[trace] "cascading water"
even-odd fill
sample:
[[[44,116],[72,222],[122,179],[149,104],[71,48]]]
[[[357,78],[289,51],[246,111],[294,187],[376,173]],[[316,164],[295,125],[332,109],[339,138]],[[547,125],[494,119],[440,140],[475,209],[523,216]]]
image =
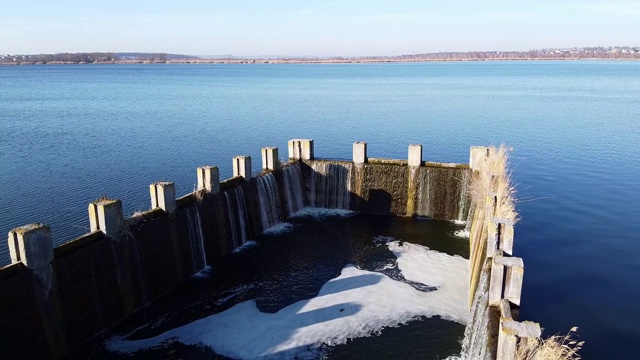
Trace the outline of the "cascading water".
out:
[[[237,217],[236,202],[231,199],[228,192],[224,192],[224,200],[226,208],[228,212],[228,216],[227,217],[229,221],[229,230],[231,238],[233,244],[233,248],[237,248],[241,245],[238,238],[237,231],[238,228],[236,219]]]
[[[309,201],[311,206],[325,208],[350,209],[350,191],[352,163],[342,163],[338,164],[327,161],[314,161],[311,166],[313,170],[310,183],[310,197]]]
[[[426,169],[420,169],[421,171],[411,177],[415,178],[419,185],[418,194],[418,201],[416,209],[417,214],[421,216],[431,216],[433,212],[431,209],[430,193],[428,177]],[[412,168],[411,167],[410,171],[415,172],[419,169]],[[415,177],[420,176],[420,179]]]
[[[302,182],[302,172],[299,163],[294,164],[286,167],[283,170],[284,191],[287,203],[287,211],[288,209],[287,217],[292,215],[304,207],[304,202]]]
[[[186,212],[187,214],[187,219],[193,259],[194,269],[195,272],[199,271],[205,268],[207,264],[205,251],[204,248],[204,241],[201,218],[198,205],[191,208],[187,208]]]
[[[242,187],[237,187],[235,188],[237,207],[237,213],[239,229],[240,230],[239,235],[240,235],[239,239],[240,245],[244,244],[247,240],[247,235],[246,233],[247,229],[246,225],[248,222],[247,214],[246,205],[244,194]]]
[[[283,220],[278,189],[274,175],[269,173],[257,178],[257,185],[259,196],[260,214],[263,231],[273,226],[282,220]]]
[[[468,221],[469,206],[470,208],[469,199],[469,192],[470,172],[466,171],[462,173],[461,185],[459,191],[460,191],[458,207],[459,207],[458,217],[457,220],[462,221]]]
[[[488,302],[488,292],[490,267],[485,267],[482,271],[477,289],[474,298],[469,319],[465,331],[461,355],[463,360],[484,360],[492,360],[492,354],[489,343],[490,337],[489,324],[490,318]]]

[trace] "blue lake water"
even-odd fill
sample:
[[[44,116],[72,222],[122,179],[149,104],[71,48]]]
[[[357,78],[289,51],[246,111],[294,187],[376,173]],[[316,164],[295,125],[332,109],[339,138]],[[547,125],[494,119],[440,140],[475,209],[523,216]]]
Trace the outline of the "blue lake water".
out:
[[[179,196],[193,189],[198,165],[218,165],[223,179],[231,176],[231,158],[235,155],[252,155],[254,172],[260,171],[260,147],[277,146],[285,157],[288,138],[314,138],[316,157],[350,158],[353,141],[368,141],[371,157],[406,158],[407,144],[422,143],[425,161],[468,162],[469,146],[506,143],[513,146],[513,177],[519,192],[521,221],[516,227],[515,253],[525,259],[525,274],[521,318],[540,322],[548,335],[579,326],[584,358],[627,358],[635,355],[634,341],[640,338],[640,308],[635,304],[640,295],[640,226],[636,209],[640,196],[640,62],[577,62],[511,62],[305,65],[109,65],[0,67],[0,233],[6,234],[12,227],[32,222],[50,223],[56,244],[88,231],[87,203],[103,194],[122,199],[126,214],[149,208],[148,184],[159,179],[176,181]],[[6,245],[0,246],[0,263],[8,263]]]

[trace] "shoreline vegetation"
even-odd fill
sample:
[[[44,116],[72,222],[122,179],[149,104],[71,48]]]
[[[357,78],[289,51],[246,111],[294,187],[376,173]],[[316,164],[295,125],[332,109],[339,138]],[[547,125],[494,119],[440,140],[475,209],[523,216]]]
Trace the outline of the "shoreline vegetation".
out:
[[[436,62],[494,61],[557,60],[640,60],[640,47],[595,47],[591,48],[553,49],[524,51],[449,52],[388,56],[338,57],[279,57],[275,56],[239,57],[230,55],[218,56],[197,56],[161,53],[73,53],[22,55],[0,55],[0,65],[10,66],[15,65],[72,65],[95,64],[302,64],[306,63],[315,64],[361,63]]]

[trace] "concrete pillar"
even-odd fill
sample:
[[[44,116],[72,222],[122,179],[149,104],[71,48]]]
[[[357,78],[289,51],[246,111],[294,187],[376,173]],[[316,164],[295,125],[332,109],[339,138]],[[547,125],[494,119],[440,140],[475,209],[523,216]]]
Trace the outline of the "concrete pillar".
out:
[[[472,146],[470,149],[470,155],[469,166],[472,171],[476,171],[480,170],[482,166],[489,154],[489,148],[485,146]]]
[[[197,168],[198,190],[205,190],[212,193],[218,193],[220,190],[220,182],[219,169],[214,166],[205,166]]]
[[[278,148],[274,147],[266,147],[262,149],[262,170],[275,170],[280,166],[278,156]]]
[[[499,249],[498,236],[498,227],[497,223],[491,221],[487,221],[487,247],[486,251],[487,257],[494,257]],[[487,218],[490,218],[494,211],[490,211],[494,208],[491,206],[487,206]]]
[[[500,255],[496,255],[492,260],[492,265],[490,275],[489,291],[488,300],[490,306],[499,306],[500,302],[504,297],[504,289],[505,267],[501,259],[504,258]]]
[[[150,184],[151,209],[162,208],[165,212],[170,213],[174,211],[177,207],[176,202],[176,197],[175,184],[172,182],[157,182]]]
[[[512,303],[519,306],[520,304],[522,286],[523,282],[524,265],[522,259],[518,257],[509,257],[507,258],[503,258],[503,263],[506,268],[504,286],[504,298],[508,299]]]
[[[306,160],[314,160],[314,147],[313,140],[309,139],[293,139],[288,141],[288,147],[289,159],[293,159],[295,160],[299,159]]]
[[[235,156],[233,159],[233,176],[242,176],[247,180],[251,178],[251,156]]]
[[[489,289],[489,305],[499,306],[501,299],[507,299],[512,303],[519,306],[520,302],[523,279],[524,267],[522,259],[517,257],[507,257],[500,255],[496,255],[493,259],[490,284]]]
[[[367,152],[367,143],[365,142],[355,142],[353,145],[353,162],[357,164],[362,164],[367,162],[368,161]]]
[[[8,234],[8,242],[11,260],[13,264],[21,262],[27,267],[33,270],[48,291],[51,286],[52,276],[51,263],[54,257],[50,226],[42,224],[30,224],[12,229]]]
[[[103,198],[90,203],[88,208],[91,228],[91,231],[95,231],[99,230],[111,237],[116,237],[121,233],[124,227],[124,222],[122,208],[122,204],[120,200]]]
[[[511,360],[515,359],[517,342],[518,338],[537,338],[541,336],[541,330],[539,324],[527,321],[523,322],[518,322],[511,319],[503,318],[501,316],[499,327],[497,351],[496,360]]]
[[[421,166],[422,164],[422,145],[417,144],[413,144],[408,146],[408,166],[417,167]]]
[[[496,218],[491,220],[495,225],[497,233],[497,242],[498,248],[508,255],[513,255],[514,228],[512,219]]]

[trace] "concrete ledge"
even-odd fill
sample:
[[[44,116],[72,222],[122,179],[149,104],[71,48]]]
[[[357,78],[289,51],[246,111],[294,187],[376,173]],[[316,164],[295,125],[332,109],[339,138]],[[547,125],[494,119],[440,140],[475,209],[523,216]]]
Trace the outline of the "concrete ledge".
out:
[[[54,258],[60,258],[75,251],[99,241],[105,239],[105,234],[101,231],[97,230],[81,236],[71,240],[68,242],[58,246],[54,250]]]
[[[28,270],[27,269],[25,265],[21,263],[16,263],[14,264],[7,265],[5,266],[0,268],[0,281],[2,281],[21,274]]]

